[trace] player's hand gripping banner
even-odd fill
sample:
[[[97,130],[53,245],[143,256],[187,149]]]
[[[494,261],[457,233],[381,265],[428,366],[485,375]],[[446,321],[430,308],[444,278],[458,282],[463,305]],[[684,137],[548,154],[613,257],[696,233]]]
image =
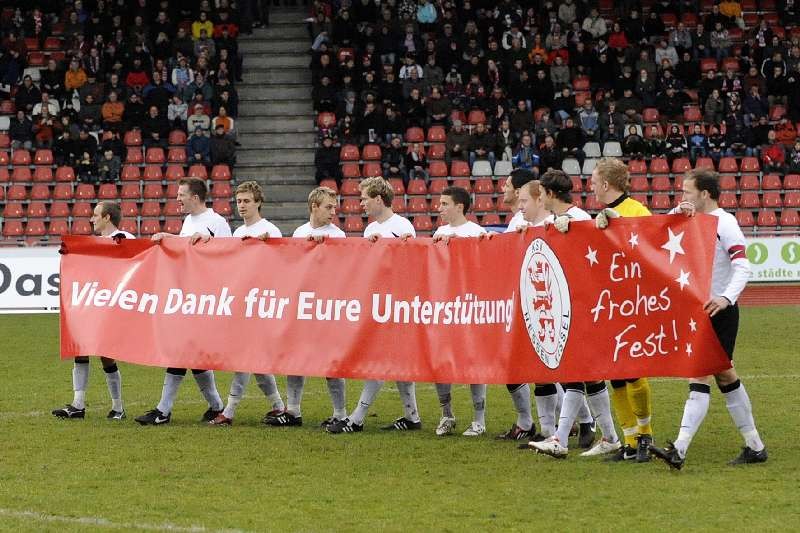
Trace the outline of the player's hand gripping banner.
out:
[[[651,376],[699,376],[717,372],[730,366],[702,309],[708,297],[716,228],[715,217],[654,216],[614,219],[607,230],[597,230],[592,222],[573,222],[565,235],[550,226],[484,240],[460,238],[433,244],[430,239],[386,239],[371,243],[363,239],[331,239],[319,244],[297,239],[245,240],[222,238],[192,245],[184,238],[167,238],[160,243],[65,236],[61,270],[61,356],[98,355],[148,365],[297,375],[462,383],[502,383],[570,381]]]

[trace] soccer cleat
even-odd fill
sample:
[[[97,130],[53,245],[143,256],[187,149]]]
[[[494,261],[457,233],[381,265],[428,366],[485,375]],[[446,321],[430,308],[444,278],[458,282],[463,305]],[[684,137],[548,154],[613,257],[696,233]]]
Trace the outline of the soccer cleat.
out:
[[[627,445],[625,445],[617,450],[616,452],[608,456],[605,460],[608,462],[617,462],[632,461],[637,459],[637,449]]]
[[[134,419],[142,425],[160,425],[164,424],[169,423],[171,418],[171,414],[164,414],[157,409],[152,409],[154,410],[149,411],[143,415]]]
[[[207,423],[212,426],[232,426],[232,419],[225,416],[225,415],[221,413]]]
[[[485,426],[477,422],[473,421],[470,425],[462,434],[463,436],[476,437],[485,434],[486,430]]]
[[[349,418],[345,418],[345,419],[334,422],[326,426],[325,430],[329,433],[335,434],[344,433],[350,433],[359,432],[363,431],[363,424],[356,424],[352,422]]]
[[[637,437],[636,462],[640,463],[649,462],[650,458],[649,449],[653,442],[652,435],[646,434],[642,434]]]
[[[666,462],[672,469],[680,470],[685,462],[685,458],[680,457],[678,451],[670,440],[665,448],[661,448],[651,445],[649,447],[650,454]]]
[[[222,413],[222,410],[217,410],[210,408],[201,416],[201,422],[209,422],[215,419],[218,415]]]
[[[596,425],[594,421],[590,423],[583,423],[579,424],[578,439],[578,447],[585,449],[589,449],[592,445],[595,439],[596,433]]]
[[[402,417],[395,420],[392,424],[385,426],[380,429],[385,430],[395,430],[399,431],[416,430],[420,430],[422,427],[421,421],[414,422],[404,417]]]
[[[568,448],[561,445],[558,439],[554,436],[548,438],[543,441],[535,442],[530,442],[529,444],[537,453],[541,453],[556,458],[563,459],[567,457],[568,453]]]
[[[53,410],[52,415],[58,418],[70,419],[73,418],[78,418],[82,419],[85,418],[85,409],[78,409],[70,404],[66,404],[65,407]]]
[[[613,443],[609,441],[604,437],[599,441],[590,449],[580,454],[583,457],[589,457],[607,454],[618,450],[621,446],[619,440]]]
[[[749,447],[744,447],[739,456],[738,456],[727,464],[732,465],[763,463],[767,461],[768,457],[766,447],[757,452]]]
[[[494,440],[529,440],[535,431],[535,424],[528,430],[521,429],[515,422],[509,430],[496,436]]]
[[[456,421],[455,417],[451,417],[443,416],[440,421],[435,431],[437,436],[443,436],[448,435],[452,433],[456,426]]]
[[[321,422],[320,426],[324,429],[333,424],[340,421],[340,419],[336,417],[332,416]]]
[[[263,423],[270,426],[282,427],[295,426],[302,426],[302,416],[295,416],[288,412],[284,411],[273,417],[264,417]]]
[[[124,410],[120,411],[111,410],[107,415],[106,419],[117,420],[121,420],[126,418],[126,414]]]

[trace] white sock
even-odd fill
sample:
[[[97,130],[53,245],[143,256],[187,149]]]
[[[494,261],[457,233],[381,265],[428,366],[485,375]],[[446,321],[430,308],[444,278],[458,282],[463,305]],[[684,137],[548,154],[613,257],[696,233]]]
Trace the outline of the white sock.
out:
[[[270,404],[272,410],[284,411],[285,406],[277,387],[275,376],[270,374],[256,374],[256,380],[259,387],[262,391]]]
[[[223,408],[223,403],[216,386],[214,372],[209,370],[194,374],[195,380],[202,394],[208,403],[210,409],[217,411],[221,411]]]
[[[287,376],[287,412],[294,416],[301,416],[301,402],[303,394],[305,378],[302,376]]]
[[[232,380],[227,403],[223,411],[224,416],[231,419],[234,418],[235,412],[245,392],[248,383],[249,383],[251,374],[244,372],[236,372]]]
[[[404,382],[398,381],[396,383],[403,405],[405,418],[413,422],[420,422],[415,391],[415,382]]]
[[[556,401],[556,413],[560,414],[562,409],[564,394],[565,396],[565,391],[563,387],[560,383],[556,383],[556,392],[557,396]]]
[[[73,389],[74,395],[71,405],[77,409],[85,409],[85,393],[88,383],[89,369],[90,367],[89,362],[76,362],[75,360],[72,373],[73,377]]]
[[[745,441],[746,446],[757,452],[763,449],[764,445],[755,426],[752,410],[751,402],[743,384],[739,380],[730,387],[736,386],[733,389],[723,393],[726,401],[726,406],[733,420],[743,437]]]
[[[352,423],[360,425],[363,424],[370,406],[374,401],[382,387],[384,382],[375,380],[366,380],[364,383],[357,407],[349,417]]]
[[[590,424],[594,422],[594,417],[593,417],[588,405],[588,402],[585,397],[583,404],[579,410],[577,417],[577,421],[581,424],[589,423]]]
[[[556,430],[555,424],[558,400],[558,393],[542,395],[534,394],[540,426],[540,431],[543,436],[548,437],[554,435]]]
[[[684,457],[693,438],[703,421],[708,411],[710,402],[710,386],[698,383],[692,383],[690,386],[690,393],[685,403],[683,416],[681,422],[679,433],[674,445],[680,457]]]
[[[473,421],[485,427],[485,413],[486,397],[487,385],[483,384],[471,384],[470,387],[471,394],[474,412]]]
[[[121,375],[115,363],[111,368],[110,366],[111,372],[105,371],[105,376],[109,392],[112,402],[112,410],[119,412],[124,411],[121,395]]]
[[[578,412],[584,400],[584,394],[582,391],[567,389],[564,394],[559,417],[558,427],[555,435],[562,447],[568,447],[568,441],[570,432]]]
[[[525,383],[516,388],[511,394],[513,403],[518,414],[516,424],[519,427],[524,430],[530,430],[533,424],[533,421],[531,409],[531,393],[529,384]]]
[[[442,417],[454,417],[452,409],[451,394],[452,384],[445,384],[437,383],[435,384],[439,401],[442,411]]]
[[[162,395],[157,408],[162,414],[166,415],[171,413],[180,385],[185,376],[168,373],[167,371],[162,389]]]
[[[333,417],[341,420],[347,417],[345,379],[343,378],[326,378],[327,385],[333,406]]]
[[[610,398],[605,383],[602,383],[602,389],[598,391],[589,391],[593,389],[592,385],[587,385],[587,401],[592,411],[597,415],[595,419],[602,432],[604,437],[611,443],[619,441],[616,431],[611,413]]]

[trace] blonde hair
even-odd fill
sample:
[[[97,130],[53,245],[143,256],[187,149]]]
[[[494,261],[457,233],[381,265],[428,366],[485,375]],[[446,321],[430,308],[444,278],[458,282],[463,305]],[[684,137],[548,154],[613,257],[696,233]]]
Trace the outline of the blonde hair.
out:
[[[630,188],[630,177],[627,165],[620,159],[606,157],[599,160],[596,166],[598,173],[602,179],[606,181],[614,188],[622,192],[627,193]]]
[[[250,180],[242,183],[237,186],[235,193],[237,195],[241,193],[251,193],[253,197],[254,201],[260,204],[263,203],[263,194],[261,186],[255,181]]]
[[[380,196],[383,203],[386,207],[391,207],[394,196],[394,192],[392,186],[388,181],[381,177],[376,176],[364,179],[359,185],[359,188],[367,194],[370,198],[374,198]]]
[[[320,206],[326,198],[330,198],[336,201],[337,193],[328,187],[321,186],[314,189],[309,193],[308,198],[308,202],[309,212],[311,212],[314,205]]]
[[[543,191],[543,189],[540,184],[539,180],[531,180],[523,185],[521,188],[527,189],[529,194],[532,198],[539,198]]]

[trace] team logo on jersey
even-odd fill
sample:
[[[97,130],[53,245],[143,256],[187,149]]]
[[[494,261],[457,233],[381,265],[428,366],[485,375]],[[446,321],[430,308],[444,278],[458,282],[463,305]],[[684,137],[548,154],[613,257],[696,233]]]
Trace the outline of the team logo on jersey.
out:
[[[571,320],[571,303],[568,283],[560,262],[550,246],[541,238],[537,238],[529,246],[522,264],[520,282],[520,290],[521,306],[528,333],[534,348],[542,362],[550,369],[559,367],[568,338]]]

